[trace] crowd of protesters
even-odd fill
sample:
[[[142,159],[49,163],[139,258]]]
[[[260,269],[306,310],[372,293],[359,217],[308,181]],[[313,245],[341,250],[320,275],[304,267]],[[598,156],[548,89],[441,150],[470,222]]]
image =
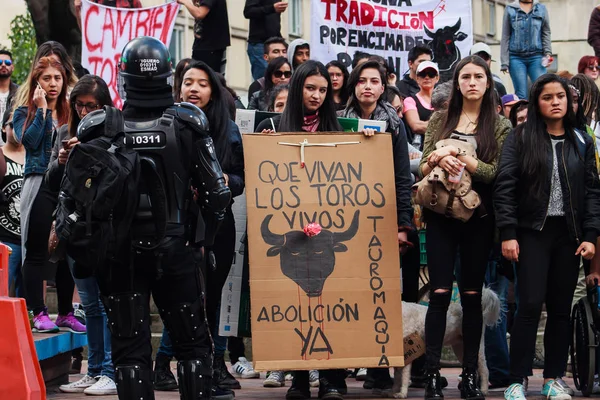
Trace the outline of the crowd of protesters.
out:
[[[397,78],[383,57],[359,52],[353,55],[352,71],[336,59],[324,64],[311,58],[310,44],[301,38],[288,43],[281,35],[281,14],[287,10],[288,2],[273,0],[247,0],[242,14],[251,21],[247,49],[253,80],[248,90],[247,109],[280,113],[257,126],[257,133],[342,131],[337,117],[383,120],[392,139],[404,301],[418,302],[420,265],[417,227],[426,224],[428,271],[431,288],[425,325],[426,355],[413,363],[412,384],[425,389],[425,399],[441,399],[446,382],[439,367],[453,282],[458,281],[463,315],[464,350],[461,395],[469,400],[485,398],[478,386],[477,366],[482,328],[482,287],[489,284],[506,304],[509,281],[514,282],[517,311],[509,328],[505,314],[497,326],[485,329],[486,348],[491,388],[504,388],[506,400],[525,400],[534,359],[538,324],[544,303],[547,315],[544,365],[542,395],[555,400],[569,399],[574,392],[566,382],[570,310],[578,281],[600,279],[600,256],[595,255],[600,228],[600,92],[597,86],[600,56],[600,8],[593,9],[588,40],[596,54],[581,57],[575,73],[546,74],[552,53],[548,11],[537,1],[518,0],[506,6],[501,43],[501,71],[509,72],[516,93],[508,93],[501,78],[491,73],[492,51],[486,43],[476,43],[455,68],[452,80],[443,83],[431,48],[416,45],[408,53],[408,72]],[[0,114],[2,118],[0,240],[12,248],[9,264],[9,283],[12,294],[26,299],[34,332],[50,333],[65,329],[88,336],[88,371],[83,378],[60,387],[62,392],[95,395],[116,394],[107,317],[95,278],[77,279],[72,259],[50,260],[49,245],[60,183],[70,151],[78,144],[77,125],[88,113],[113,104],[105,81],[74,65],[61,43],[47,42],[39,46],[28,76],[19,88],[12,80],[12,53],[0,49]],[[192,57],[181,60],[175,69],[172,99],[196,104],[206,114],[216,148],[225,162],[222,166],[233,197],[242,195],[244,187],[243,150],[234,112],[245,106],[225,81],[226,49],[230,44],[227,2],[220,0],[178,0],[196,20]],[[216,270],[207,272],[206,316],[214,339],[214,383],[224,390],[241,389],[240,380],[260,377],[246,357],[242,338],[218,336],[218,312],[222,289],[234,258],[236,225],[230,203],[215,243]],[[482,202],[467,223],[424,208],[421,220],[414,220],[410,187],[438,167],[453,177],[467,171]],[[365,381],[364,388],[385,396],[392,390],[393,381],[387,369],[271,371],[264,381],[264,387],[282,387],[291,379],[286,399],[309,399],[311,387],[319,387],[319,398],[344,399],[348,374]],[[155,390],[174,390],[178,386],[169,364],[174,356],[169,331],[164,329],[156,360],[154,380]],[[59,314],[53,322],[44,303],[46,282],[55,282]],[[453,145],[435,146],[447,139],[465,141],[474,151],[469,154]],[[97,1],[110,6],[141,7],[140,1]],[[591,260],[591,270],[581,267],[581,259]],[[231,368],[224,362],[227,348],[231,359]],[[364,129],[367,137],[378,133],[371,129]]]

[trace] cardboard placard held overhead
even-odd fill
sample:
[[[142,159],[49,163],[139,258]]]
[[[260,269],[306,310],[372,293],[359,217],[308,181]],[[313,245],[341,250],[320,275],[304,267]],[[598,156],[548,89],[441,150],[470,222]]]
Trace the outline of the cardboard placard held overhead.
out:
[[[404,362],[399,254],[397,239],[397,218],[391,136],[384,133],[368,138],[361,134],[337,133],[284,133],[275,135],[243,135],[248,222],[253,354],[256,370],[302,370],[335,368],[403,366]],[[321,231],[314,227],[309,223],[319,223]]]

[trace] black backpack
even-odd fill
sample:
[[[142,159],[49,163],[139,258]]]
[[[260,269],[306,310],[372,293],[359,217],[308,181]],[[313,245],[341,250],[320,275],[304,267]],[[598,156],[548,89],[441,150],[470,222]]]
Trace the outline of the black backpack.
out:
[[[74,259],[78,277],[90,276],[108,261],[114,259],[120,251],[129,249],[131,225],[139,203],[140,162],[137,152],[127,145],[122,114],[120,110],[110,107],[88,114],[79,125],[78,136],[81,142],[71,150],[62,180],[56,215],[56,233],[68,255]]]

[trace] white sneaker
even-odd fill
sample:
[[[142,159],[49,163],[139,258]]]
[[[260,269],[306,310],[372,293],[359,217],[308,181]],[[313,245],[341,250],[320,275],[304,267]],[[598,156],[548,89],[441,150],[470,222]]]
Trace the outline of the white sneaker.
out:
[[[358,381],[364,381],[366,380],[367,370],[366,368],[360,368],[357,373],[355,379]]]
[[[281,387],[285,386],[285,381],[284,372],[282,371],[270,371],[270,372],[265,380],[264,379],[263,386],[266,387]]]
[[[67,384],[61,385],[59,388],[60,391],[66,393],[82,393],[86,389],[97,383],[97,379],[93,377],[86,374],[84,377],[77,381]]]
[[[285,373],[285,381],[289,381],[289,382],[293,381],[293,376],[290,372],[286,372],[288,373]]]
[[[564,378],[559,378],[555,380],[563,387],[563,388],[565,392],[571,396],[574,396],[575,394],[573,389],[567,385],[567,383],[562,379]]]
[[[316,370],[310,370],[309,373],[309,381],[310,387],[319,387],[320,384],[319,379],[319,372]]]
[[[252,364],[244,357],[240,357],[236,363],[232,367],[232,372],[233,376],[237,378],[250,379],[259,378],[260,374],[254,370]]]
[[[89,395],[117,395],[117,390],[115,382],[110,378],[106,376],[101,376],[99,380],[94,384],[83,391],[84,394]]]
[[[595,380],[593,385],[592,394],[596,394],[600,393],[600,384],[598,380]]]

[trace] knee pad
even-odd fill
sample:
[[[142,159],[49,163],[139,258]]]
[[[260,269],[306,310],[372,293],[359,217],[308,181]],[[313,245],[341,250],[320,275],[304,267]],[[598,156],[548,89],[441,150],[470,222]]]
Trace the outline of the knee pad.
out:
[[[206,321],[204,304],[202,298],[198,298],[194,303],[182,303],[171,309],[161,308],[159,310],[164,323],[174,344],[178,345],[201,342],[210,337]]]
[[[141,400],[155,400],[152,379],[152,371],[137,365],[127,365],[125,366],[119,366],[115,368],[115,384],[116,382],[118,396],[120,400],[140,399]]]
[[[143,296],[139,293],[130,292],[130,293],[113,294],[108,296],[101,296],[107,316],[110,330],[113,335],[117,337],[134,337],[138,335],[144,322],[145,316],[143,300]]]
[[[446,291],[440,293],[434,291],[440,289],[438,288],[436,289],[430,289],[430,296],[429,307],[439,308],[443,308],[447,309],[450,303],[452,294],[451,288]]]
[[[179,392],[182,400],[211,399],[212,377],[213,372],[212,367],[212,354],[206,354],[203,358],[194,360],[187,360],[179,361],[177,365],[177,369]]]

